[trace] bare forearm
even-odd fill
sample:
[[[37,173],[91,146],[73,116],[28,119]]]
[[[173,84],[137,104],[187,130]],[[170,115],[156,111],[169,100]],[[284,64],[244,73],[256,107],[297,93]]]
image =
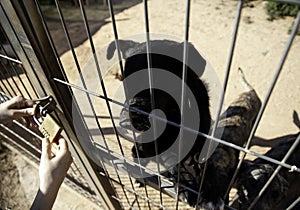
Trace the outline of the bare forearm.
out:
[[[39,189],[36,196],[34,201],[31,207],[31,210],[39,210],[43,209],[44,210],[51,210],[56,198],[58,191],[58,189],[52,189],[49,191],[48,192],[44,192],[40,189]]]

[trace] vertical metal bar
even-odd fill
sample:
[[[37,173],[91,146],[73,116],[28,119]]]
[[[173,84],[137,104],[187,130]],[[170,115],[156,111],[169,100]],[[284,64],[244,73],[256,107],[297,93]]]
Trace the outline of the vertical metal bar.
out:
[[[259,193],[253,201],[248,209],[249,210],[251,210],[265,191],[270,184],[278,173],[282,167],[281,165],[278,165],[276,169],[266,183],[260,191]],[[296,148],[298,145],[300,141],[300,133],[297,138],[284,157],[281,162],[281,163],[285,163]]]
[[[4,102],[4,91],[2,87],[0,85],[0,101],[3,102]],[[2,83],[2,80],[1,81]]]
[[[76,67],[80,76],[81,81],[85,89],[86,87],[87,89],[86,83],[81,72],[81,68],[76,55],[71,39],[68,31],[67,28],[62,12],[59,1],[55,0],[56,5],[63,28],[71,51],[76,65]],[[91,100],[91,99],[90,95],[86,93],[86,95],[88,99],[89,104],[95,118],[98,128],[99,128],[104,139],[104,141],[107,147],[106,141],[104,137],[104,134],[100,125],[100,123],[96,115],[95,109]],[[123,191],[126,197],[128,204],[129,202],[129,200],[126,194],[124,188]],[[84,120],[84,119],[81,114],[82,119]],[[120,179],[119,175],[117,174],[119,179]],[[80,110],[80,107],[77,108]],[[121,144],[118,141],[119,145]]]
[[[4,84],[4,81],[8,82],[7,81],[7,79],[5,79],[5,75],[1,72],[3,71],[0,71],[0,77],[4,78],[3,79],[3,81],[1,78],[1,82],[3,86],[6,90],[5,92],[4,90],[5,93],[10,95],[11,97],[15,95],[13,90],[11,87],[10,90],[6,87],[8,86]],[[13,94],[10,92],[13,91]],[[10,85],[9,82],[8,84]],[[2,63],[1,64],[2,66]]]
[[[212,131],[211,136],[214,137],[217,127],[221,113],[223,105],[229,77],[232,62],[235,49],[236,42],[241,16],[243,5],[243,0],[239,0],[237,6],[237,15],[235,19],[235,23],[234,30],[232,37],[231,45],[227,64],[225,77],[224,79],[220,100],[218,106],[218,108],[215,121],[213,127]],[[198,195],[196,209],[198,208],[198,204],[200,200],[200,195],[204,180],[207,167],[207,160],[208,160],[212,142],[209,139],[209,145],[207,155],[205,160],[204,169],[203,176],[202,174]],[[202,161],[204,160],[200,160],[198,161]]]
[[[185,27],[184,41],[183,56],[182,76],[181,93],[181,102],[180,106],[181,114],[180,112],[181,118],[181,125],[185,125],[185,118],[184,114],[185,106],[185,101],[186,90],[185,85],[187,78],[187,67],[188,55],[188,51],[187,47],[189,38],[190,14],[191,1],[187,0],[186,2],[186,6]],[[177,180],[178,186],[176,190],[176,210],[178,209],[179,199],[179,195],[180,175],[180,166],[179,162],[181,159],[181,150],[183,134],[183,130],[181,127],[179,135],[179,142],[178,149],[179,153],[178,158],[178,166],[177,164],[178,169]]]
[[[150,33],[149,20],[148,7],[147,0],[143,0],[144,4],[144,18],[145,22],[146,38],[146,42],[147,62],[148,70],[149,84],[149,88],[151,103],[151,109],[154,110],[155,108],[155,100],[153,90],[153,80],[152,63],[151,52]],[[157,141],[154,139],[155,152],[156,156],[157,168],[159,175],[160,173],[160,168],[158,156],[158,148]],[[160,205],[163,206],[162,192],[161,183],[161,178],[160,176],[158,177],[159,191],[160,201]],[[156,122],[152,117],[151,120],[151,124],[153,128],[153,130],[154,138],[157,138],[157,126]]]
[[[251,143],[251,141],[257,129],[259,123],[270,98],[277,81],[281,72],[283,66],[287,57],[292,44],[297,32],[298,26],[299,28],[300,18],[300,11],[299,11],[296,19],[289,39],[285,49],[284,50],[282,57],[279,63],[279,65],[273,79],[266,96],[264,102],[263,102],[251,131],[245,147],[245,149],[248,149]],[[235,179],[243,161],[247,153],[243,153],[242,157],[241,157],[237,167],[232,178],[230,188],[233,183]],[[229,193],[229,189],[228,192],[226,193]]]
[[[115,19],[113,6],[111,0],[107,0],[108,6],[109,11],[111,19],[112,19],[112,24],[115,40],[116,49],[119,62],[119,64],[122,76],[124,79],[124,70],[122,62],[121,52],[119,43],[118,38],[118,34],[116,25],[116,21]]]
[[[218,106],[216,117],[211,136],[215,137],[214,136],[215,132],[217,128],[223,105],[228,82],[231,68],[233,57],[235,51],[235,47],[238,33],[241,16],[243,7],[243,0],[239,0],[237,6],[237,15],[235,19],[235,23],[234,30],[232,37],[230,50],[227,64],[226,69],[225,77],[224,79],[221,95]]]
[[[11,92],[9,92],[12,97],[13,95],[16,96],[17,95],[16,92],[9,81],[8,80],[6,75],[4,75],[2,71],[0,71],[1,77],[5,80],[9,87],[13,94],[11,94]],[[4,66],[1,61],[1,65],[3,68],[4,70]],[[5,84],[6,90],[7,88]]]
[[[57,82],[71,87],[77,89],[81,91],[87,92],[92,95],[99,98],[109,100],[110,102],[123,107],[127,109],[131,109],[144,115],[155,118],[156,119],[169,124],[178,128],[180,128],[184,129],[189,132],[208,138],[222,144],[244,152],[253,156],[258,157],[267,161],[271,162],[275,164],[280,165],[289,169],[293,168],[292,167],[291,165],[283,163],[275,159],[266,156],[261,154],[244,148],[231,143],[226,140],[219,139],[189,128],[178,124],[171,121],[165,120],[166,119],[160,117],[153,114],[150,114],[146,112],[139,109],[136,109],[132,107],[131,108],[126,104],[124,104],[120,102],[110,98],[106,98],[100,94],[94,92],[83,88],[77,85],[69,83],[66,82],[56,78],[53,79]],[[159,176],[159,174],[154,172],[153,173],[158,176]],[[300,172],[300,169],[296,169],[296,171]],[[151,169],[148,170],[152,171]]]
[[[84,88],[87,88],[85,81],[81,73],[81,68],[78,61],[77,56],[74,49],[66,24],[62,12],[59,1],[55,0],[55,2],[60,19],[63,29],[67,39],[68,44],[73,56],[76,67],[80,76],[81,81],[83,84]],[[94,115],[95,116],[96,116],[95,111],[89,94],[86,94],[91,109]],[[104,135],[101,127],[99,126],[100,127],[100,131],[102,135],[103,137]],[[80,110],[78,103],[76,103],[77,108]],[[83,120],[82,114],[80,114],[80,116]],[[98,123],[99,122],[97,118],[95,119]],[[90,137],[92,140],[92,136],[90,133]],[[85,126],[86,128],[86,123]],[[76,98],[75,96],[74,98]]]
[[[2,74],[8,82],[7,75],[8,77],[9,76],[13,83],[15,87],[14,89],[10,83],[9,81],[10,86],[13,90],[16,95],[17,95],[17,92],[14,90],[17,89],[19,93],[19,94],[23,95],[22,92],[16,82],[12,74],[7,68],[5,64],[1,61],[1,63],[2,69],[6,71],[7,77],[5,74]],[[10,63],[10,61],[6,61],[9,63]],[[5,53],[6,55],[6,52]]]
[[[24,83],[19,74],[12,63],[9,61],[10,66],[13,70],[16,75],[17,75],[18,79],[21,84],[21,85],[25,91],[27,95],[26,98],[27,96],[31,99],[33,99],[33,98],[29,92],[28,88],[29,89],[28,87],[27,89]],[[24,94],[20,89],[18,85],[17,84],[17,88],[22,95],[24,96]],[[25,76],[27,76],[26,73]],[[14,83],[16,83],[15,81]],[[33,90],[33,87],[32,88]]]
[[[103,78],[102,77],[101,71],[97,55],[95,48],[90,31],[90,30],[86,14],[83,4],[82,0],[79,0],[80,9],[81,11],[85,27],[90,44],[93,56],[97,71],[99,79],[102,89],[104,95],[107,99],[107,93]],[[124,156],[124,154],[120,140],[118,133],[113,117],[112,111],[108,100],[105,100],[109,113],[110,117],[117,140],[120,146],[120,149],[123,156]],[[134,190],[134,187],[130,173],[128,172],[129,179],[132,187]],[[137,196],[135,195],[137,202],[138,205],[140,209],[140,207]],[[100,129],[100,124],[97,123],[97,124]],[[117,170],[116,171],[118,174]]]
[[[5,70],[7,75],[3,74],[2,74],[5,78],[6,80],[9,84],[16,96],[17,94],[18,96],[17,92],[18,90],[19,94],[23,95],[22,94],[22,92],[16,82],[11,73],[7,68],[3,62],[1,62],[2,69],[4,69]],[[9,83],[9,79],[6,77],[9,77],[14,85],[15,87],[15,89],[12,85],[10,81]]]
[[[23,46],[30,46],[27,37],[21,24],[14,9],[9,1],[1,1],[0,21],[3,29],[13,47],[15,52],[17,56],[22,62],[23,66],[26,70],[26,75],[28,75],[30,79],[30,83],[34,88],[34,92],[36,96],[40,95],[41,96],[45,95],[45,91],[44,87],[40,85],[41,83],[41,75],[37,76],[34,70],[40,69],[39,63],[35,58],[35,56],[29,56],[33,53],[31,48],[26,48]],[[31,64],[36,64],[35,67]],[[40,91],[37,94],[36,90]]]
[[[15,67],[15,66],[11,63],[16,61],[11,60],[8,60],[8,62],[10,66],[13,70],[14,72],[17,76],[19,81],[20,81],[23,88],[26,92],[26,93],[31,100],[32,98],[32,97],[28,90],[28,88],[26,88],[24,83],[22,79],[21,80],[20,76]],[[10,45],[12,49],[13,50],[15,55],[17,54],[15,52],[12,45],[6,35],[5,32],[4,32],[2,27],[0,27],[1,29],[1,31],[4,35],[5,33],[6,39]],[[3,44],[1,42],[0,45],[3,49],[5,56],[8,56],[8,54],[5,49]],[[21,94],[24,95],[18,86],[17,84],[16,86]],[[25,73],[26,77],[27,75],[24,70],[22,66],[23,73]],[[17,63],[21,65],[23,64],[21,63],[23,62],[17,62]],[[33,85],[31,83],[29,84]],[[31,87],[33,89],[32,85]]]
[[[123,79],[125,78],[123,65],[122,62],[121,52],[118,39],[118,33],[116,25],[116,23],[114,15],[114,11],[113,6],[111,0],[107,0],[108,7],[111,19],[112,19],[112,24],[115,40],[115,44],[118,58],[120,70],[121,70],[121,74]],[[140,167],[141,166],[140,158],[138,149],[136,143],[137,142],[136,135],[136,134],[133,128],[132,131],[133,129],[134,146],[137,156],[139,165]],[[128,91],[126,83],[126,81],[123,81],[123,84],[125,95],[128,96]],[[148,192],[147,187],[148,186],[144,185],[144,188],[146,196],[148,197]],[[127,97],[125,97],[125,103],[129,105]],[[148,201],[148,205],[149,209],[151,209],[150,204]],[[140,171],[142,175],[143,173],[141,167],[140,168]],[[131,126],[132,128],[132,125]]]
[[[63,66],[56,48],[54,44],[54,42],[49,29],[47,25],[46,20],[44,16],[40,6],[38,0],[34,0],[35,2],[36,7],[38,14],[39,15],[41,19],[41,23],[42,25],[48,40],[49,40],[49,45],[50,45],[54,55],[55,59],[60,70],[60,72],[63,76],[64,80],[68,82],[68,78],[64,70]],[[71,88],[69,88],[70,92],[72,92]]]
[[[37,10],[38,5],[35,5],[34,0],[28,1],[21,1],[13,0],[12,2],[15,10],[18,14],[22,23],[21,29],[26,31],[26,34],[30,40],[30,44],[35,53],[31,55],[35,58],[33,59],[39,58],[37,62],[33,62],[34,64],[43,66],[43,68],[35,69],[38,73],[40,78],[43,78],[43,86],[47,88],[47,92],[56,98],[60,108],[62,108],[63,114],[58,108],[57,113],[68,136],[73,141],[69,141],[69,147],[73,155],[76,159],[84,173],[88,182],[96,194],[101,200],[104,207],[108,209],[117,209],[121,208],[118,202],[111,199],[111,195],[115,194],[114,190],[108,181],[106,177],[102,177],[98,174],[96,172],[91,160],[87,158],[86,154],[83,151],[80,143],[75,134],[74,129],[72,115],[75,113],[80,114],[75,106],[72,113],[72,96],[69,88],[62,85],[57,85],[52,79],[53,77],[60,78],[64,76],[60,71],[61,70],[59,66],[54,53],[51,49],[51,45],[44,29],[43,26],[42,20]],[[75,122],[81,127],[84,127],[84,123],[78,119],[79,122]],[[86,129],[82,129],[82,135],[88,136]],[[8,0],[7,4],[11,3]]]
[[[288,55],[290,49],[292,45],[294,39],[297,33],[297,30],[299,26],[300,20],[300,10],[297,15],[297,17],[293,26],[293,28],[289,39],[278,67],[272,82],[267,94],[265,100],[262,105],[252,129],[248,140],[245,148],[247,148],[250,146],[251,140],[255,133],[262,116],[265,109],[272,93],[280,74],[283,66]]]
[[[42,24],[44,29],[50,45],[52,50],[53,50],[54,55],[58,65],[58,68],[64,79],[64,80],[68,82],[68,78],[65,72],[59,56],[57,51],[50,33],[50,31],[47,25],[46,21],[42,12],[39,4],[37,0],[34,0],[36,5],[37,11],[41,19],[41,24]],[[73,98],[75,105],[78,108],[78,102],[77,102],[76,98]],[[71,88],[70,87],[69,90],[71,94],[72,92]],[[82,116],[80,110],[78,109],[78,112],[80,112],[80,116]],[[89,135],[90,137],[92,136],[89,131]],[[101,129],[102,136],[103,135],[104,135],[102,131]],[[69,137],[70,140],[70,137],[68,136]],[[68,132],[67,134],[68,135]]]

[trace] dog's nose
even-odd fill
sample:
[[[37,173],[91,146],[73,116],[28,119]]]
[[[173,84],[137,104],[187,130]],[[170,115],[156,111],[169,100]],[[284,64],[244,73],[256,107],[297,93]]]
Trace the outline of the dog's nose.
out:
[[[130,119],[129,112],[126,108],[123,108],[120,114],[120,120],[119,124],[122,128],[129,129],[131,128],[131,123]]]

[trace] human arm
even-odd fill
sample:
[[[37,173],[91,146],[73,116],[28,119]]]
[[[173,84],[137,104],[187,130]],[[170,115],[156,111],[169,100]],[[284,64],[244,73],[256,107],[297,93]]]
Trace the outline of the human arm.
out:
[[[40,182],[40,186],[38,192],[32,205],[31,210],[43,209],[44,210],[51,209],[54,203],[59,189],[63,181],[72,162],[72,158],[69,150],[68,149],[67,143],[62,137],[58,141],[58,145],[57,150],[55,156],[52,155],[51,146],[49,139],[45,138],[42,142],[42,152],[41,156],[39,172]]]

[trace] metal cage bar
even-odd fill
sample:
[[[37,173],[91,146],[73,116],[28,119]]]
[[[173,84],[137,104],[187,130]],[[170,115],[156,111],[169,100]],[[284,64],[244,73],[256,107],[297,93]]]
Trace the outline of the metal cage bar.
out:
[[[249,149],[251,141],[258,127],[258,125],[261,119],[272,93],[280,74],[290,49],[292,45],[294,39],[296,35],[297,30],[299,26],[300,20],[300,11],[299,11],[295,22],[293,28],[292,32],[284,50],[282,57],[280,61],[277,69],[273,78],[273,80],[271,84],[264,100],[258,114],[254,123],[247,141],[245,147],[245,149]],[[231,185],[232,185],[235,179],[243,161],[246,155],[244,152],[242,155],[232,178]]]
[[[70,83],[65,73],[59,57],[55,49],[51,35],[37,1],[21,1],[13,0],[12,4],[8,1],[1,1],[0,13],[2,29],[9,35],[9,41],[13,43],[18,59],[11,58],[5,53],[1,57],[13,62],[20,62],[26,70],[28,80],[30,81],[37,97],[53,93],[59,103],[59,109],[55,115],[67,130],[64,134],[71,146],[72,153],[79,161],[79,165],[93,190],[107,209],[118,209],[123,207],[134,208],[135,203],[141,209],[139,198],[147,201],[150,210],[150,204],[160,208],[165,208],[162,195],[166,193],[176,199],[176,210],[179,202],[178,187],[176,192],[170,190],[165,187],[165,181],[172,182],[160,173],[158,160],[158,174],[142,166],[140,162],[138,164],[127,158],[124,154],[110,107],[111,102],[130,110],[128,103],[123,103],[110,98],[107,95],[104,82],[102,78],[100,67],[84,6],[82,0],[78,0],[84,24],[103,93],[103,96],[88,89],[83,77],[81,77],[83,88]],[[215,130],[218,123],[223,104],[237,37],[243,4],[243,0],[239,0],[237,7],[237,12],[234,29],[223,86],[213,130],[211,135],[204,134],[181,125],[168,121],[149,113],[138,110],[133,110],[148,116],[153,120],[160,120],[186,131],[194,133],[205,137],[209,140],[223,144],[243,152],[243,156],[239,163],[226,194],[226,197],[234,181],[240,166],[247,153],[279,165],[273,175],[262,189],[259,195],[250,208],[255,204],[281,167],[292,169],[291,165],[284,163],[289,153],[282,161],[273,159],[253,151],[249,150],[250,143],[254,135],[280,73],[292,44],[296,31],[299,26],[300,16],[299,12],[291,35],[271,85],[263,103],[245,147],[241,147],[230,143],[223,139],[219,139],[214,136]],[[72,120],[72,101],[75,101],[75,111],[80,118],[80,124],[86,135],[93,139],[78,103],[73,98],[72,87],[85,92],[94,117],[98,127],[106,144],[105,135],[99,122],[90,96],[94,96],[105,100],[121,155],[109,148],[107,144],[103,147],[95,143],[94,147],[99,147],[99,151],[104,152],[99,165],[90,159],[82,148],[80,140],[76,137]],[[125,166],[128,170],[138,165],[140,172],[154,175],[158,179],[154,180],[149,179],[145,180],[145,195],[137,191],[133,184],[131,174],[121,168]],[[144,12],[146,35],[148,69],[150,90],[152,86],[151,57],[151,48],[147,0],[144,0]],[[188,57],[187,46],[189,31],[190,0],[186,0],[185,39],[183,56],[183,69],[182,84],[185,82],[186,61]],[[63,28],[78,71],[81,76],[81,68],[76,55],[58,0],[55,0]],[[108,0],[108,7],[112,21],[116,47],[121,71],[123,76],[123,69],[116,24],[112,2]],[[18,94],[10,82],[1,80],[0,89],[6,91],[11,96]],[[158,190],[160,194],[159,204],[155,199],[148,198],[147,184]],[[117,194],[112,183],[116,183],[121,188],[127,201],[123,202]],[[118,172],[126,172],[130,181],[130,186],[124,184]],[[106,165],[112,165],[116,173],[117,180],[110,176]],[[173,189],[176,183],[180,186],[180,170],[178,170],[178,180],[166,186]],[[183,110],[185,93],[184,85],[182,85],[181,110]],[[202,185],[204,178],[203,174],[199,188],[197,203],[199,203]],[[298,0],[278,0],[278,2],[294,3],[300,5]],[[132,202],[126,193],[132,193],[135,198]],[[11,23],[9,20],[16,16],[21,19]],[[29,50],[24,47],[24,43],[31,45],[33,50]],[[296,205],[300,199],[298,198],[288,209]],[[7,73],[11,73],[0,63]],[[207,170],[205,163],[204,175]],[[155,102],[152,96],[152,106]],[[16,82],[12,79],[14,86]],[[0,135],[7,135],[0,132]],[[21,35],[26,35],[20,39]],[[0,71],[1,76],[5,76]],[[296,169],[297,174],[300,169]]]
[[[299,197],[285,210],[292,210],[300,201],[300,195]]]
[[[214,137],[221,114],[228,82],[230,72],[236,43],[240,22],[243,6],[243,0],[239,0],[237,6],[237,14],[235,20],[234,29],[232,37],[230,50],[229,53],[225,76],[222,89],[221,96],[219,102],[215,121],[213,127],[212,133],[211,136]],[[197,203],[199,203],[200,198],[200,194],[204,180],[206,172],[207,166],[207,160],[204,165],[204,171],[202,176],[198,194]],[[208,156],[210,152],[212,144],[210,140],[209,145],[206,160],[208,159]],[[198,160],[201,161],[203,160]]]
[[[279,172],[281,170],[282,166],[278,165],[271,176],[260,191],[256,198],[253,201],[248,209],[249,210],[251,210],[260,198],[267,188],[268,187]],[[281,162],[284,163],[285,163],[296,148],[298,146],[300,139],[300,133],[297,138],[284,157]]]
[[[84,173],[90,185],[98,196],[98,198],[106,208],[111,209],[119,208],[119,203],[112,199],[110,195],[114,195],[114,192],[106,177],[99,176],[95,171],[95,166],[92,166],[90,161],[82,151],[81,147],[73,131],[72,118],[70,112],[72,109],[72,97],[67,87],[58,85],[52,82],[52,77],[64,78],[60,71],[55,55],[50,53],[51,46],[48,41],[47,36],[43,30],[43,26],[34,1],[26,1],[26,4],[22,1],[12,1],[13,7],[9,1],[2,1],[1,6],[10,11],[9,13],[10,18],[15,20],[14,27],[18,30],[16,34],[23,33],[22,37],[26,37],[19,43],[28,43],[36,52],[30,51],[30,53],[26,47],[25,51],[26,53],[20,54],[24,52],[20,47],[16,51],[27,72],[30,73],[29,69],[34,69],[28,78],[39,78],[33,82],[35,88],[39,93],[40,96],[45,95],[47,93],[55,96],[64,113],[58,112],[59,119],[62,123],[69,137],[73,140],[69,141],[70,149],[73,155],[76,159]],[[7,27],[7,22],[1,18],[1,25]],[[16,21],[17,16],[14,12],[15,10],[18,15],[22,23]],[[11,38],[17,37],[13,33],[10,37]],[[13,30],[5,30],[7,34]],[[41,78],[43,81],[43,85],[41,88]],[[27,57],[27,52],[31,55]],[[30,42],[27,41],[27,35]],[[46,55],[48,58],[42,57]],[[36,59],[34,63],[32,59]],[[33,27],[36,30],[32,30]],[[38,77],[36,74],[38,71]]]
[[[114,12],[113,4],[112,4],[111,0],[107,0],[108,8],[111,20],[112,20],[112,24],[113,32],[115,40],[115,44],[116,48],[117,56],[119,62],[119,66],[121,73],[122,78],[125,78],[124,72],[124,68],[122,62],[121,50],[120,49],[118,32],[117,28],[116,23]],[[137,154],[139,166],[141,166],[139,152],[136,145],[136,134],[134,130],[133,128],[134,147]],[[126,82],[127,81],[123,82],[123,86],[125,93],[125,95],[128,95],[128,90]],[[145,193],[147,198],[148,196],[148,192],[147,187],[148,186],[144,185],[144,187]],[[125,101],[126,102],[124,103],[129,104],[126,96]],[[140,168],[140,173],[143,174],[143,170],[141,169]],[[146,202],[148,203],[148,207],[151,208],[150,206],[150,202]]]
[[[181,124],[184,125],[185,123],[184,111],[186,106],[186,102],[185,98],[186,94],[186,89],[185,85],[187,80],[187,69],[188,65],[186,65],[188,62],[188,46],[189,36],[190,22],[190,18],[191,2],[192,1],[188,0],[186,2],[185,23],[184,39],[183,58],[182,74],[181,93],[180,106],[181,114],[180,112],[181,120]],[[180,129],[179,135],[179,139],[178,152],[179,150],[178,160],[181,160],[181,155],[182,157],[181,150],[183,135],[183,129]],[[177,187],[176,192],[176,210],[178,209],[179,199],[179,187]],[[177,166],[178,173],[177,174],[178,178],[177,179],[177,183],[180,184],[180,176],[181,172],[180,167],[179,169],[180,165],[179,163]]]
[[[82,0],[80,0],[79,3],[83,19],[85,27],[90,44],[93,56],[94,61],[97,71],[102,90],[105,97],[107,97],[107,93],[100,68],[100,66],[96,52],[96,51],[89,27],[87,18],[85,10],[83,4]],[[124,153],[121,145],[119,136],[113,117],[112,111],[109,103],[107,99],[106,102],[106,104],[109,114],[115,135],[116,135],[117,141],[120,147],[120,151],[124,157]],[[130,173],[127,173],[130,181],[131,186],[134,190],[134,187]],[[101,128],[99,121],[97,120],[97,125],[100,130]],[[94,117],[97,119],[96,114],[94,111]],[[119,180],[122,184],[122,182],[119,176],[118,177]],[[126,197],[127,201],[129,201],[127,195]],[[116,171],[115,164],[114,166],[114,167]],[[138,205],[139,207],[139,203],[137,200]],[[104,140],[105,139],[104,137],[104,133],[103,136]],[[127,194],[124,191],[125,195]]]
[[[150,41],[151,41],[150,33],[149,18],[148,6],[148,2],[147,0],[143,0],[144,12],[145,31],[146,39],[146,45],[147,61],[149,84],[149,90],[151,102],[151,109],[154,110],[155,108],[155,100],[153,90],[154,79],[153,77],[152,64],[151,49],[151,45]],[[156,165],[159,175],[161,170],[161,169],[158,158],[158,146],[156,141],[154,141],[155,152],[156,156]],[[158,177],[158,183],[159,193],[160,205],[163,206],[162,190],[161,181],[161,177]],[[151,119],[153,130],[154,138],[158,137],[157,136],[157,126],[156,122],[153,118]]]
[[[94,92],[83,88],[77,85],[65,82],[56,78],[54,78],[54,80],[65,85],[88,93],[96,97],[98,97],[105,100],[109,100],[110,102],[118,105],[123,107],[127,109],[131,109],[142,114],[147,116],[151,118],[154,118],[161,121],[176,127],[179,128],[183,129],[194,134],[196,134],[202,136],[206,138],[214,141],[243,152],[247,154],[251,155],[255,157],[258,157],[272,163],[279,165],[286,168],[290,170],[292,169],[292,165],[284,163],[282,163],[279,161],[275,159],[250,150],[240,146],[233,144],[226,140],[217,138],[210,135],[208,135],[184,126],[157,116],[153,114],[149,113],[146,112],[136,108],[130,107],[126,104],[124,104],[120,102],[110,98],[106,98],[100,94]],[[294,170],[300,173],[300,168],[298,168]]]

